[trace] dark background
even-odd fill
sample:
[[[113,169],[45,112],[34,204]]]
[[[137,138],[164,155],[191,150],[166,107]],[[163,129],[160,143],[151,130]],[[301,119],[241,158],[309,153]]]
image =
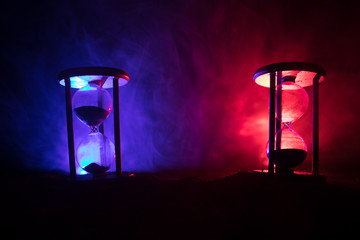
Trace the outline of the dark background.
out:
[[[268,167],[265,149],[268,132],[268,90],[255,84],[252,79],[253,72],[263,65],[285,61],[306,61],[322,65],[327,72],[325,80],[320,86],[320,171],[327,174],[357,176],[360,166],[358,158],[359,130],[358,118],[360,101],[358,95],[360,84],[360,36],[358,28],[360,20],[356,1],[291,1],[287,0],[267,1],[256,0],[237,1],[71,1],[12,1],[2,5],[1,23],[0,142],[2,171],[68,171],[64,88],[58,84],[57,76],[60,71],[68,68],[86,66],[105,66],[119,68],[128,72],[131,78],[129,84],[120,88],[120,108],[123,167],[126,171],[149,172],[169,170],[244,171]],[[292,126],[304,137],[310,150],[307,159],[298,169],[305,171],[311,171],[311,105],[308,112]],[[75,144],[90,131],[75,118]],[[110,116],[106,121],[106,135],[113,141]],[[311,88],[306,89],[311,97]]]

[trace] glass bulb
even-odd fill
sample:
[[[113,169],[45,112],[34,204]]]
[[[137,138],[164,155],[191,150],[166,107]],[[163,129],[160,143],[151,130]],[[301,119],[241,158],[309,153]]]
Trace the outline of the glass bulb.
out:
[[[79,166],[87,172],[94,174],[102,174],[109,170],[111,166],[115,160],[115,148],[113,143],[105,136],[99,132],[92,132],[82,140],[77,148],[76,154],[77,158],[77,162]]]
[[[91,83],[76,92],[73,97],[73,109],[78,118],[84,123],[89,126],[97,126],[106,119],[110,112],[112,108],[112,104],[111,95],[103,88],[94,83]]]
[[[306,111],[308,107],[309,102],[309,98],[307,93],[304,88],[290,81],[286,81],[276,87],[276,117],[282,122],[293,122],[300,118]],[[280,104],[277,103],[280,102]]]
[[[277,172],[280,169],[284,171],[291,171],[291,168],[295,167],[302,163],[305,159],[307,155],[307,150],[308,152],[307,146],[303,138],[287,124],[275,134],[275,149],[274,154],[275,160],[275,164],[277,168]],[[266,146],[267,156],[269,156],[269,141]]]

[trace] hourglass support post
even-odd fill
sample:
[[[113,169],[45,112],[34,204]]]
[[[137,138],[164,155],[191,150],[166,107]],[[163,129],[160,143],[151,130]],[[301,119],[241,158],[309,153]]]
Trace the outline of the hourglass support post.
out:
[[[98,106],[99,108],[103,108],[103,94],[101,91],[98,95],[98,100],[97,98]],[[99,132],[103,134],[104,136],[104,123],[102,122],[99,126]],[[101,88],[103,85],[103,81],[101,81],[99,85]]]
[[[282,99],[282,92],[281,88],[280,88],[275,91],[276,93],[276,114],[278,117],[279,118],[275,118],[276,124],[275,130],[275,134],[281,129],[282,123],[279,119],[281,119],[281,113],[282,105],[281,107]],[[276,86],[278,86],[282,84],[282,72],[280,71],[278,71],[276,75]],[[275,149],[280,149],[281,137],[281,133],[276,140],[275,145]]]
[[[270,91],[269,96],[270,94],[270,100],[269,105],[270,103],[269,110],[269,163],[268,170],[269,174],[273,174],[274,172],[274,153],[275,133],[275,93],[276,88],[275,90],[276,73],[271,71],[270,76]]]
[[[76,176],[75,161],[74,138],[73,124],[72,107],[72,102],[71,85],[70,78],[65,78],[65,91],[66,107],[67,127],[68,142],[69,162],[70,176],[73,180]]]
[[[115,153],[116,157],[115,161],[116,169],[116,175],[121,177],[122,173],[121,152],[120,131],[120,126],[119,105],[119,88],[118,77],[114,77],[113,80],[113,95],[114,115],[114,129],[115,149]]]
[[[314,175],[318,175],[319,173],[319,80],[321,76],[320,74],[316,74],[316,75],[313,80],[313,156],[312,167],[312,171]]]

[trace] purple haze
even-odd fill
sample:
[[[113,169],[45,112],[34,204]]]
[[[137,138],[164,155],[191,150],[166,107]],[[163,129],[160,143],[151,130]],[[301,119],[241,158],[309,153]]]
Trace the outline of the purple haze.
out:
[[[179,169],[246,170],[266,168],[267,116],[268,90],[253,83],[252,75],[257,68],[267,64],[283,61],[308,61],[322,65],[328,73],[320,88],[320,146],[321,170],[325,171],[357,174],[360,164],[357,157],[359,104],[360,68],[358,58],[360,54],[360,35],[355,31],[360,22],[354,1],[343,5],[329,1],[321,4],[309,1],[115,1],[42,1],[17,4],[8,2],[3,8],[1,19],[2,36],[1,45],[2,72],[1,89],[1,144],[2,160],[6,167],[18,168],[68,171],[64,89],[57,81],[57,74],[63,69],[84,66],[105,66],[119,68],[129,72],[130,83],[120,88],[120,107],[123,168],[128,171],[155,171],[167,169]],[[311,150],[311,107],[308,112],[292,126],[302,135]],[[76,145],[87,134],[88,128],[75,118],[74,124]],[[113,141],[111,125],[112,112],[105,123],[106,135]],[[300,169],[309,171],[311,167],[310,153]],[[311,98],[311,87],[308,91]]]

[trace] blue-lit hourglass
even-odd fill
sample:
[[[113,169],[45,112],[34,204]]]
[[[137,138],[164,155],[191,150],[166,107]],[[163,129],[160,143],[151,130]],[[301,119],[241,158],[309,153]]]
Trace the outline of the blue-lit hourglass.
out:
[[[84,87],[80,89],[74,94],[72,102],[73,111],[79,119],[83,123],[90,127],[90,133],[81,141],[76,150],[76,161],[80,168],[94,175],[100,175],[105,173],[115,161],[115,148],[113,143],[108,138],[98,131],[98,127],[108,116],[112,108],[112,99],[110,94],[105,89],[101,87],[101,81],[92,81]]]

